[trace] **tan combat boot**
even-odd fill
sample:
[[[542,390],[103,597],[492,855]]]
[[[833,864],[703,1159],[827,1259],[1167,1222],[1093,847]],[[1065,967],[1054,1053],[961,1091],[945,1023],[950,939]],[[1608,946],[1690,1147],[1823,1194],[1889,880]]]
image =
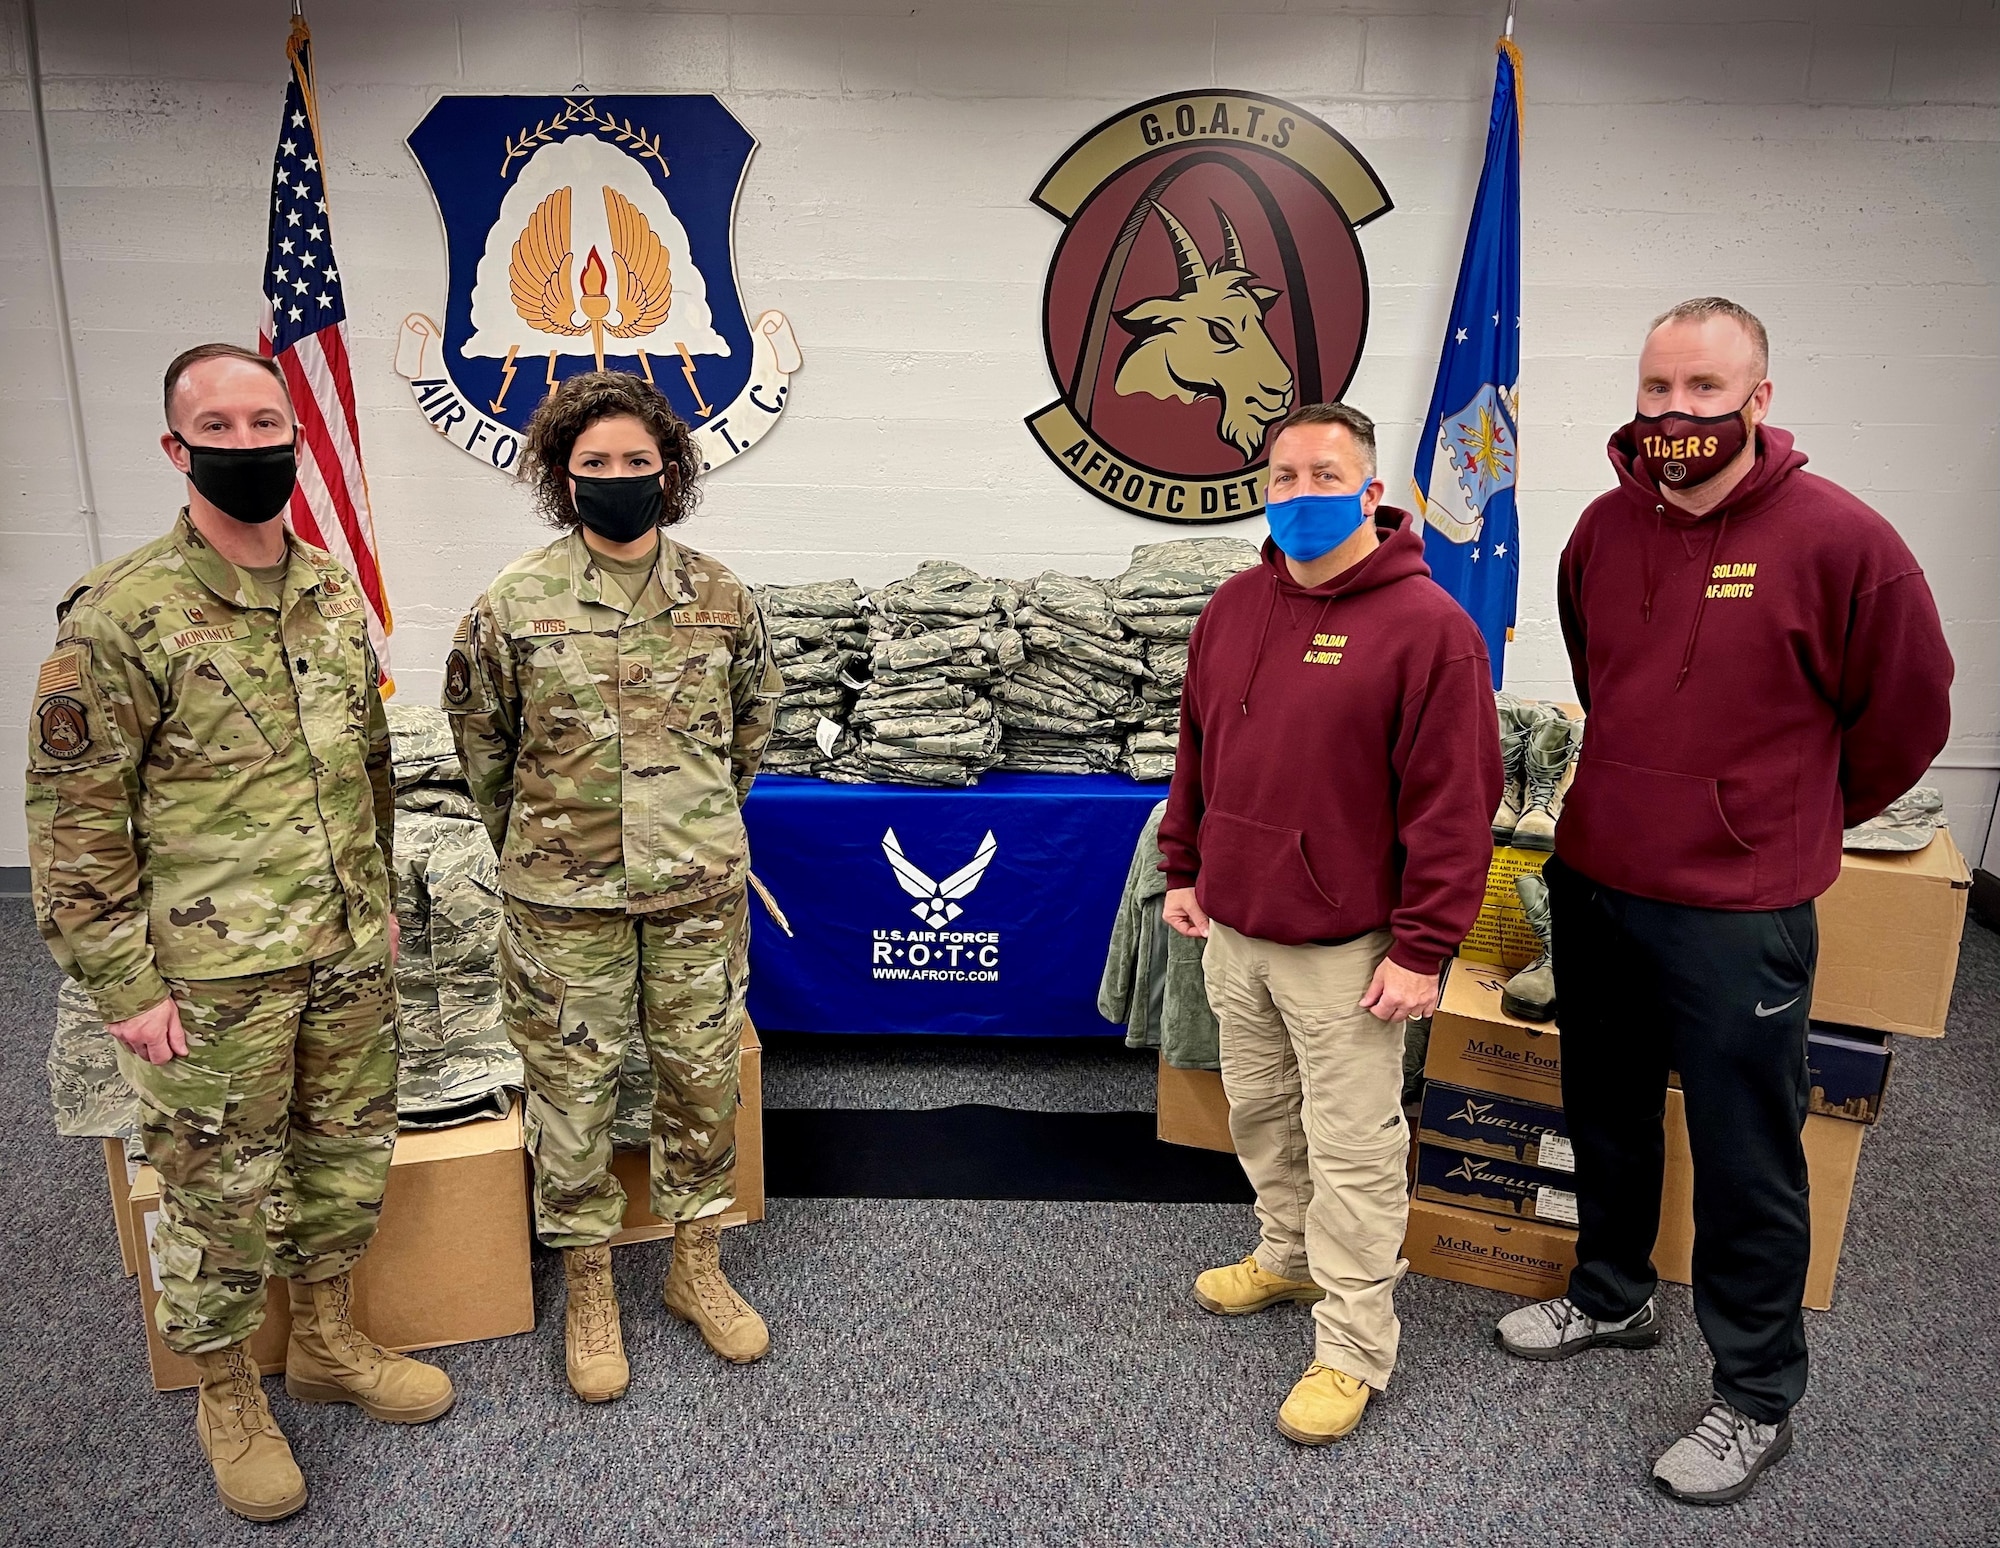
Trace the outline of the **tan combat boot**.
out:
[[[277,1520],[299,1511],[307,1501],[306,1483],[270,1411],[257,1366],[243,1343],[192,1357],[201,1370],[197,1414],[197,1438],[213,1469],[219,1497],[227,1509],[249,1520]]]
[[[395,1423],[421,1423],[437,1418],[452,1406],[455,1395],[448,1375],[437,1367],[382,1348],[356,1329],[351,1319],[351,1278],[345,1274],[314,1282],[288,1281],[292,1323],[287,1352],[286,1389],[297,1400],[316,1403],[351,1403],[376,1420]]]
[[[611,1252],[608,1246],[566,1249],[563,1254],[566,1278],[565,1345],[567,1378],[576,1396],[586,1403],[601,1403],[621,1398],[629,1388],[629,1366],[623,1351],[619,1311],[611,1270]]]
[[[721,1226],[715,1218],[681,1222],[673,1239],[673,1256],[663,1290],[664,1303],[671,1314],[695,1326],[706,1344],[719,1356],[734,1363],[750,1363],[764,1356],[770,1348],[768,1328],[761,1316],[743,1300],[724,1276],[720,1263]]]

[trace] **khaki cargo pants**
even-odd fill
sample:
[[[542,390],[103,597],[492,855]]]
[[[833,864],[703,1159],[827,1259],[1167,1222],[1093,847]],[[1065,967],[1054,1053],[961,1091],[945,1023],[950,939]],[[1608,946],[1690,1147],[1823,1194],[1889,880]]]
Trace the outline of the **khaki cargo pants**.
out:
[[[1310,1278],[1327,1293],[1315,1306],[1315,1359],[1381,1390],[1394,1369],[1400,1330],[1392,1295],[1408,1264],[1399,1255],[1407,1224],[1406,1160],[1410,1134],[1400,1105],[1404,1022],[1385,1023],[1356,1006],[1392,943],[1386,930],[1337,946],[1285,946],[1246,936],[1214,921],[1203,958],[1208,998],[1220,1024],[1220,1059],[1233,1142],[1255,1194],[1260,1237],[1254,1256],[1266,1272],[1294,1279]]]
[[[614,909],[568,909],[506,897],[500,958],[506,1031],[525,1060],[528,1142],[535,1169],[534,1206],[537,1237],[546,1246],[565,1248],[603,1244],[619,1229],[626,1206],[625,1193],[610,1170],[620,1068],[629,1037],[643,1036],[653,1072],[655,1092],[651,1129],[650,1208],[662,1219],[682,1221],[721,1213],[733,1204],[738,1058],[747,982],[748,918],[743,888],[684,907],[637,915]]]
[[[142,1148],[163,1182],[161,1213],[150,1244],[161,1287],[155,1320],[168,1347],[182,1354],[209,1352],[247,1339],[263,1321],[266,1273],[313,1282],[351,1270],[377,1229],[397,1128],[397,1060],[392,983],[385,940],[287,969],[221,980],[168,980],[188,1044],[188,1053],[157,1066],[119,1048],[119,1067],[138,1095]]]

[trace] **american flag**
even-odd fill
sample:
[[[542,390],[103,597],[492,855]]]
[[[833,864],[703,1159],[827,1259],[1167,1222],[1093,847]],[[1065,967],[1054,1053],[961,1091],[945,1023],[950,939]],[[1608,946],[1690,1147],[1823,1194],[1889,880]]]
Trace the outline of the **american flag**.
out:
[[[368,628],[385,680],[389,671],[387,640],[393,625],[382,583],[360,450],[343,289],[333,250],[312,71],[310,33],[302,15],[295,14],[286,50],[291,67],[274,166],[260,338],[262,352],[274,358],[284,372],[302,435],[299,476],[287,518],[299,537],[332,553],[358,582],[369,606]]]

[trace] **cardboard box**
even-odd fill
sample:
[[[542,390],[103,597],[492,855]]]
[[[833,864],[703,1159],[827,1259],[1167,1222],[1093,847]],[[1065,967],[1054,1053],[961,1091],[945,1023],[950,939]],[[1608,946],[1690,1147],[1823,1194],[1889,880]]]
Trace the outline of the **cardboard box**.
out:
[[[1417,1146],[1416,1197],[1469,1210],[1483,1210],[1520,1219],[1571,1226],[1577,1221],[1573,1174],[1541,1168],[1516,1161],[1426,1142]]]
[[[1508,1160],[1545,1171],[1573,1173],[1575,1164],[1561,1107],[1466,1090],[1440,1082],[1427,1082],[1417,1126],[1417,1140],[1479,1156]]]
[[[1814,1114],[1806,1119],[1803,1134],[1810,1186],[1811,1250],[1803,1305],[1812,1310],[1829,1310],[1863,1141],[1868,1131],[1867,1125]],[[1693,1173],[1681,1091],[1668,1091],[1665,1121],[1666,1157],[1660,1232],[1652,1253],[1655,1269],[1663,1280],[1689,1285],[1694,1232],[1692,1207]]]
[[[519,1107],[506,1117],[444,1130],[403,1133],[396,1142],[380,1228],[354,1274],[356,1324],[384,1346],[405,1351],[500,1337],[534,1329],[528,1201]],[[194,1386],[200,1377],[196,1364],[166,1349],[153,1318],[160,1288],[149,1249],[139,1288],[154,1386],[162,1391]],[[265,1373],[283,1370],[290,1321],[286,1285],[276,1278],[267,1283],[266,1317],[249,1346]],[[126,1203],[134,1242],[149,1243],[159,1212],[161,1182],[151,1167],[140,1168]]]
[[[1550,852],[1499,845],[1492,854],[1481,910],[1458,952],[1461,958],[1503,968],[1510,974],[1531,962],[1542,950],[1540,939],[1527,922],[1515,884],[1516,877],[1529,872],[1539,873]]]
[[[724,1229],[764,1219],[766,1211],[761,1082],[761,1042],[748,1016],[744,1017],[739,1053],[739,1105],[736,1134],[735,1206],[720,1217]],[[611,1240],[612,1247],[672,1237],[675,1226],[650,1212],[650,1151],[627,1150],[615,1152],[611,1170],[624,1190],[627,1203],[620,1231]]]
[[[1918,1036],[1940,1036],[1944,1034],[1971,881],[1970,870],[1947,830],[1940,830],[1927,847],[1912,853],[1845,853],[1839,878],[1817,904],[1819,950],[1811,1015],[1816,1021]]]
[[[1535,1024],[1509,1016],[1501,1009],[1501,994],[1509,973],[1461,958],[1452,962],[1433,1023],[1425,1064],[1425,1077],[1467,1090],[1503,1095],[1551,1106],[1561,1105],[1559,1036],[1556,1023]]]
[[[133,1180],[140,1164],[128,1161],[125,1152],[125,1141],[119,1138],[106,1138],[103,1142],[105,1163],[123,1274],[130,1279],[137,1272],[137,1251],[127,1204]]]
[[[1569,1276],[1576,1263],[1576,1231],[1555,1224],[1511,1220],[1489,1213],[1466,1210],[1419,1198],[1411,1203],[1403,1254],[1414,1272],[1449,1281],[1504,1291],[1538,1301],[1566,1294]]]
[[[1234,1154],[1234,1147],[1228,1124],[1228,1106],[1219,1072],[1177,1069],[1161,1058],[1158,1065],[1156,1135],[1163,1142]]]

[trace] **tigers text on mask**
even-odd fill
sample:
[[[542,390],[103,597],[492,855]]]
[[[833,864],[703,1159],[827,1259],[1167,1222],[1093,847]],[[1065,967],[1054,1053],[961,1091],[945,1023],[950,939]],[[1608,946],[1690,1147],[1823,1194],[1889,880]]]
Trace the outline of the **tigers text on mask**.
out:
[[[1675,413],[1636,416],[1629,427],[1638,453],[1638,461],[1658,487],[1679,490],[1697,487],[1716,475],[1742,451],[1750,436],[1746,401],[1733,413],[1706,417]]]

